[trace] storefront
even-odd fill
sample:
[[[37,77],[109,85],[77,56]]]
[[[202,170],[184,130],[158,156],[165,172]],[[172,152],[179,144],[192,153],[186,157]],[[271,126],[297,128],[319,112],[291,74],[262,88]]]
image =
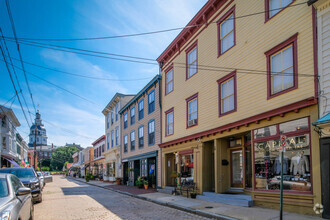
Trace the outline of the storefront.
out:
[[[147,179],[150,187],[156,187],[157,183],[157,171],[156,173],[157,167],[157,157],[158,151],[148,153],[128,158],[123,159],[124,179],[124,184],[133,185],[135,185],[135,182],[139,176]]]
[[[116,147],[108,151],[104,154],[105,158],[105,162],[106,166],[104,180],[107,181],[113,182],[116,181],[116,177],[121,177],[121,161],[119,152],[117,148]]]

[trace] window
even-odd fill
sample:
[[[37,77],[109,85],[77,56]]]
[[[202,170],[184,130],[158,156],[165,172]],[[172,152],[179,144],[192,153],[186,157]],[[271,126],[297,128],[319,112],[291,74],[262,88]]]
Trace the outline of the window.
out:
[[[124,135],[124,151],[125,153],[128,152],[128,136],[126,135]]]
[[[2,127],[6,127],[6,116],[3,116],[3,117],[1,121],[3,122],[1,122],[2,126]]]
[[[109,137],[109,133],[107,133],[107,139],[106,137],[107,145],[107,151],[110,147],[109,141],[110,143]]]
[[[124,129],[126,129],[128,125],[127,111],[126,113],[125,111],[124,116]]]
[[[310,130],[308,120],[308,118],[303,118],[277,125],[269,126],[276,130],[273,132],[274,136],[265,135],[263,139],[254,141],[255,185],[255,189],[270,190],[280,190],[281,156],[279,151],[280,143],[280,132],[287,136],[286,145],[286,151],[284,152],[283,165],[283,178],[284,182],[283,189],[287,191],[311,192],[312,185],[311,180],[312,178],[310,170],[311,165],[310,142]],[[258,136],[260,128],[259,130],[254,130],[254,136]],[[264,132],[270,129],[264,128]]]
[[[132,107],[130,110],[130,122],[132,126],[135,122],[135,107]]]
[[[114,116],[112,110],[111,113],[111,126],[114,122]]]
[[[148,123],[148,145],[154,145],[155,143],[155,122],[156,121],[152,120]]]
[[[166,118],[166,127],[165,136],[168,136],[173,134],[174,132],[174,108],[171,108],[171,109],[165,112]]]
[[[112,129],[111,134],[111,148],[115,147],[114,146],[114,132]]]
[[[106,117],[107,129],[109,128],[109,112]]]
[[[236,41],[235,37],[235,7],[234,7],[228,11],[218,22],[219,46],[219,56],[221,55],[234,46]]]
[[[149,93],[148,98],[148,112],[149,114],[153,112],[154,112],[155,108],[155,91],[153,90]]]
[[[6,137],[2,137],[2,148],[5,149],[6,149]]]
[[[186,51],[186,79],[188,79],[192,76],[197,73],[198,69],[197,62],[198,58],[197,57],[197,40],[194,44],[189,47]]]
[[[116,146],[119,145],[119,127],[116,127],[115,132],[115,140]]]
[[[265,3],[265,17],[266,21],[267,21],[275,15],[281,11],[293,2],[295,0],[266,0]]]
[[[267,58],[267,78],[268,88],[267,95],[268,99],[272,98],[292,90],[298,88],[297,63],[297,34],[294,35],[287,40],[283,42],[279,45],[266,52],[265,54]]]
[[[105,150],[105,145],[103,143],[102,148],[102,152],[106,151]]]
[[[135,131],[133,130],[130,135],[131,149],[131,151],[134,151],[135,149]]]
[[[196,94],[186,99],[187,105],[187,128],[194,126],[198,124],[198,93],[196,93]]]
[[[148,159],[142,159],[140,160],[141,166],[141,170],[140,172],[142,173],[140,173],[142,177],[147,177],[148,175],[147,163],[148,165],[147,160]]]
[[[144,115],[144,99],[143,99],[139,101],[138,106],[138,118],[139,120],[143,119]]]
[[[142,148],[144,145],[144,127],[142,126],[140,126],[138,130],[138,134],[139,144],[139,148]]]
[[[168,93],[172,92],[174,87],[173,86],[174,83],[172,82],[174,82],[173,77],[173,67],[170,68],[172,69],[168,71],[165,76],[166,78],[166,85],[165,90],[166,88],[165,94],[170,94]]]
[[[119,103],[117,103],[115,107],[115,118],[117,122],[118,120],[118,113],[119,107]]]
[[[237,102],[236,99],[236,72],[233,72],[222,78],[217,81],[219,85],[219,117],[236,111]]]

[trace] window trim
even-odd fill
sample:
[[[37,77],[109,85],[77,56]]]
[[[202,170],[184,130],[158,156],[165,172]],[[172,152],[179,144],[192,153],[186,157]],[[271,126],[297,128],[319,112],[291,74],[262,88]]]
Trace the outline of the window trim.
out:
[[[193,127],[198,125],[198,93],[195,93],[195,94],[187,98],[186,99],[186,129]],[[194,101],[192,100],[197,99],[197,123],[193,125],[189,126],[188,123],[189,111],[188,113],[189,109],[189,102]]]
[[[120,137],[119,130],[119,126],[116,126],[115,131],[115,145],[118,146],[119,144],[119,135]],[[118,133],[118,137],[117,135]]]
[[[124,130],[128,128],[128,114],[127,110],[124,114],[123,126]],[[127,121],[127,125],[125,128],[125,121],[126,123]],[[127,119],[126,118],[126,122],[125,119],[125,115]]]
[[[142,120],[144,117],[144,108],[145,110],[144,105],[144,98],[142,98],[138,103],[138,121]],[[140,106],[140,103],[143,102],[143,109],[142,107],[143,113],[143,115],[140,119],[140,108],[139,110]]]
[[[134,106],[130,108],[130,125],[134,125],[135,123],[135,114],[136,116],[135,111],[135,106]],[[132,109],[134,113],[134,117],[132,115]],[[132,116],[134,119],[134,121],[133,123]]]
[[[285,7],[283,8],[274,15],[271,18],[270,15],[270,0],[265,0],[265,23],[267,22],[276,16],[285,9],[287,8],[297,0],[292,0],[290,4],[289,4]]]
[[[265,51],[267,66],[267,100],[289,92],[298,88],[298,74],[297,76],[298,70],[298,62],[297,45],[297,41],[298,33],[297,33],[292,36],[286,40],[271,49],[266,52]],[[294,73],[293,80],[293,86],[284,90],[281,91],[274,94],[271,93],[272,86],[271,83],[271,56],[277,53],[286,47],[290,46],[291,45],[292,45],[293,59],[292,64],[293,62],[293,75]]]
[[[144,147],[144,129],[144,125],[140,125],[138,128],[138,148],[141,149]],[[141,134],[143,134],[142,139],[143,137],[143,144],[141,147],[140,144],[140,137],[141,139],[140,134],[140,128],[142,128],[143,129],[143,133]]]
[[[235,5],[225,13],[217,22],[217,28],[218,40],[217,38],[218,46],[218,58],[224,54],[236,45],[236,24]],[[234,38],[234,42],[233,46],[232,46],[225,51],[226,52],[221,53],[221,46],[220,33],[221,27],[220,29],[221,23],[222,23],[229,17],[231,16],[232,13],[234,18],[233,21],[233,26]]]
[[[133,151],[135,151],[135,145],[136,147],[135,143],[135,139],[136,141],[135,136],[135,130],[132,130],[130,133],[130,149],[131,153]],[[134,149],[132,149],[132,141],[133,143],[132,138],[132,134],[134,131]]]
[[[126,133],[124,136],[124,140],[123,141],[124,143],[123,146],[124,144],[123,149],[124,153],[127,153],[128,151],[128,136]],[[127,144],[126,142],[127,146],[126,152],[125,150],[125,138],[126,136]]]
[[[165,78],[164,82],[165,84],[165,96],[169,94],[174,91],[174,68],[172,63],[164,72],[165,72]],[[167,89],[167,73],[169,73],[172,69],[172,75],[173,75],[172,77],[173,87],[172,91],[168,92]]]
[[[148,115],[153,113],[154,111],[155,113],[155,105],[156,107],[155,103],[156,99],[155,93],[155,89],[152,89],[148,94]],[[154,99],[153,104],[154,102],[154,108],[152,112],[150,112],[149,104],[150,106],[149,99],[149,95],[152,93],[154,93]]]
[[[148,121],[148,146],[152,146],[155,145],[156,139],[155,141],[156,137],[155,131],[156,131],[155,119],[152,119]],[[154,133],[153,131],[154,135],[154,140],[153,144],[149,144],[149,133],[150,135],[149,130],[149,124],[152,122],[154,122]]]
[[[112,130],[110,136],[111,143],[111,147],[112,149],[115,145],[114,144],[114,130]]]
[[[218,117],[222,117],[223,116],[237,111],[237,85],[236,70],[223,77],[218,80],[217,79],[218,87]],[[221,84],[226,81],[232,78],[233,78],[234,78],[234,109],[224,113],[221,113]]]
[[[171,108],[165,112],[165,137],[171,136],[174,135],[174,107]],[[173,113],[173,132],[172,134],[168,134],[167,131],[167,115],[171,113]]]
[[[194,43],[185,50],[186,54],[186,80],[190,79],[192,77],[198,73],[198,41],[197,39]],[[196,73],[192,75],[189,78],[188,71],[189,73],[188,60],[188,56],[191,51],[195,49],[196,47]]]

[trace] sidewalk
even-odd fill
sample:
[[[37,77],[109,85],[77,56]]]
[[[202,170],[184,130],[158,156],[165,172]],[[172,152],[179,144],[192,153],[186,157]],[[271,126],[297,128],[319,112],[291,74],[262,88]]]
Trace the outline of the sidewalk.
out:
[[[279,212],[278,210],[262,208],[258,207],[244,207],[220,203],[216,203],[195,199],[187,198],[183,196],[176,196],[157,192],[152,189],[145,190],[130,186],[118,185],[111,183],[106,183],[99,181],[89,181],[87,184],[93,185],[114,191],[120,193],[153,202],[158,204],[193,213],[199,215],[211,218],[222,219],[237,219],[252,220],[279,219]],[[287,212],[283,212],[283,219],[293,220],[297,219],[302,220],[313,219],[318,220],[323,219],[318,217]],[[69,177],[70,178],[82,182],[87,183],[84,179],[79,178],[75,178]]]

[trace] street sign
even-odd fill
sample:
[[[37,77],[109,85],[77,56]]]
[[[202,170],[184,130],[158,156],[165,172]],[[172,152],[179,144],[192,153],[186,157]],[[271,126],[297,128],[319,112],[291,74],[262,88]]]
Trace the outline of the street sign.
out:
[[[286,152],[286,146],[285,148],[287,141],[286,143],[287,137],[285,135],[281,135],[280,138],[280,143],[279,152]]]

